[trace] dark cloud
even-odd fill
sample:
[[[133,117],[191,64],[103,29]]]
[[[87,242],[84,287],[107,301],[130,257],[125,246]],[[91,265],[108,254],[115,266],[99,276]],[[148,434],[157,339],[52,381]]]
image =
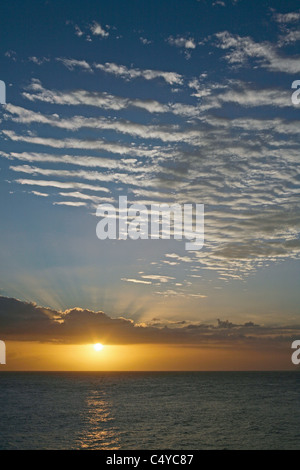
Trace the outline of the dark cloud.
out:
[[[166,321],[155,319],[147,323],[139,324],[124,318],[112,318],[101,311],[96,312],[85,309],[75,308],[62,312],[47,308],[40,307],[33,303],[26,302],[11,298],[0,297],[0,335],[3,340],[35,341],[65,344],[84,344],[100,341],[106,344],[178,344],[212,346],[220,346],[225,344],[254,345],[274,344],[291,343],[300,332],[300,326],[272,327],[257,325],[250,321],[243,324],[236,324],[229,321],[217,319],[217,325],[183,321]]]

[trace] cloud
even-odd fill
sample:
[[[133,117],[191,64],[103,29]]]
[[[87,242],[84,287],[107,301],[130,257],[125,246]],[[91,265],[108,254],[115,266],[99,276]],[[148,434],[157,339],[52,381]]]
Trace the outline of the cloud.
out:
[[[19,153],[13,152],[8,153],[0,152],[0,156],[10,160],[16,159],[17,160],[33,163],[33,162],[46,163],[64,164],[92,168],[105,168],[109,170],[113,169],[118,170],[129,170],[133,172],[144,172],[145,168],[137,165],[137,159],[128,159],[116,160],[108,158],[98,157],[94,157],[87,155],[62,155],[42,153],[35,153],[23,152]]]
[[[172,253],[168,254],[168,253],[164,255],[168,258],[175,259],[177,261],[186,262],[190,263],[192,261],[190,257],[186,256],[181,256],[175,253]]]
[[[277,88],[258,88],[249,83],[247,83],[240,81],[230,81],[223,89],[217,90],[212,95],[212,90],[208,93],[204,93],[203,96],[202,104],[205,109],[216,108],[221,108],[226,103],[233,103],[246,108],[267,106],[271,107],[286,108],[291,108],[291,93],[289,90]]]
[[[56,61],[61,63],[67,68],[71,71],[75,70],[77,68],[81,69],[84,71],[86,71],[92,73],[93,71],[90,65],[84,60],[80,60],[64,58],[56,58]]]
[[[194,39],[190,37],[191,38],[179,37],[181,36],[176,37],[170,36],[167,40],[167,41],[170,45],[175,46],[180,48],[191,49],[195,49],[196,47],[196,43]]]
[[[28,58],[29,61],[34,63],[38,65],[41,65],[45,63],[45,62],[49,62],[50,60],[50,59],[45,57],[39,58],[36,57],[36,56],[32,56]]]
[[[300,62],[298,56],[288,57],[280,54],[275,46],[267,41],[260,43],[255,42],[250,36],[242,37],[238,35],[234,35],[227,31],[226,31],[215,34],[218,41],[216,46],[222,49],[228,49],[231,51],[224,57],[231,65],[247,65],[247,61],[250,59],[256,61],[257,65],[262,68],[268,69],[269,71],[295,74],[300,72]]]
[[[183,85],[184,83],[183,76],[177,72],[173,72],[149,69],[129,68],[127,66],[109,62],[103,64],[99,63],[90,64],[85,60],[80,60],[72,58],[57,57],[55,60],[63,65],[71,71],[78,69],[78,68],[86,72],[92,73],[96,70],[100,70],[106,73],[114,75],[128,81],[140,78],[148,81],[152,80],[161,79],[170,85]],[[43,59],[37,59],[40,63]]]
[[[146,80],[152,80],[160,78],[170,85],[183,85],[183,78],[180,74],[173,72],[168,72],[156,70],[149,69],[129,68],[123,65],[119,65],[115,63],[108,63],[102,64],[98,63],[94,64],[95,69],[101,70],[105,72],[127,80],[130,80],[138,78],[142,78]]]
[[[199,298],[203,299],[207,298],[207,296],[202,294],[196,294],[185,292],[187,291],[178,290],[178,286],[182,286],[182,284],[178,283],[175,284],[177,290],[169,289],[162,291],[156,291],[155,294],[160,295],[164,297],[180,297],[188,299],[189,298]]]
[[[36,191],[31,191],[31,193],[37,196],[44,197],[49,197],[49,194],[45,193],[43,193]]]
[[[279,44],[280,46],[284,46],[290,44],[292,44],[298,41],[300,41],[300,31],[298,30],[292,30],[285,34],[280,37]]]
[[[196,48],[196,41],[192,38],[190,37],[188,38],[180,36],[175,37],[171,36],[165,40],[168,44],[184,50],[184,55],[187,60],[191,58],[191,51]]]
[[[200,134],[199,130],[191,128],[184,130],[180,129],[175,125],[147,125],[125,120],[108,119],[103,117],[93,118],[89,118],[82,116],[76,116],[65,119],[56,114],[49,115],[45,115],[28,110],[27,109],[8,104],[5,109],[12,114],[11,118],[7,113],[5,117],[13,121],[25,124],[40,123],[72,131],[76,131],[81,128],[86,128],[112,130],[123,134],[127,134],[144,139],[157,139],[166,142],[182,142],[182,141],[196,145],[199,142]],[[9,131],[1,131],[10,137],[14,134]],[[176,112],[181,113],[185,112],[180,107],[176,107]],[[117,149],[118,144],[110,144]],[[102,146],[106,145],[102,140]],[[63,142],[67,143],[67,139]]]
[[[59,192],[59,196],[70,198],[81,199],[85,201],[91,201],[98,204],[103,203],[111,203],[115,202],[115,199],[113,198],[98,196],[87,194],[80,192],[76,191],[78,192],[66,192],[68,193]]]
[[[150,285],[153,283],[150,281],[145,281],[137,279],[129,278],[121,278],[121,281],[128,282],[136,284],[141,284]]]
[[[274,17],[275,21],[281,24],[286,24],[299,22],[300,20],[300,12],[298,11],[296,12],[291,12],[283,14],[274,12],[273,15],[273,19]]]
[[[22,185],[26,185],[44,187],[49,187],[61,189],[69,189],[88,190],[98,192],[108,192],[108,189],[97,186],[92,185],[84,183],[76,182],[70,182],[54,181],[46,180],[28,179],[24,179],[20,178],[20,179],[15,180],[15,182]]]
[[[147,279],[160,282],[161,283],[166,283],[170,281],[175,279],[174,277],[162,275],[156,275],[152,274],[150,275],[144,275],[140,276],[144,279]]]
[[[213,6],[220,6],[225,7],[226,5],[224,1],[220,0],[216,0],[213,4]]]
[[[86,179],[90,181],[109,181],[108,175],[95,171],[91,172],[84,170],[67,170],[49,169],[37,167],[33,167],[28,165],[20,165],[18,166],[10,166],[10,169],[15,172],[24,173],[32,175],[42,175],[48,177],[55,176],[64,178],[65,177],[71,177],[82,179]],[[109,192],[109,189],[104,187],[99,187],[99,191]],[[118,179],[118,175],[112,175],[110,180]]]
[[[149,45],[152,44],[153,41],[150,40],[146,38],[142,37],[138,38],[140,39],[141,43],[145,45]]]
[[[82,31],[78,25],[74,25],[75,33],[78,37],[80,37],[84,35],[83,31]]]
[[[90,28],[92,35],[96,36],[100,36],[104,38],[104,37],[108,37],[109,35],[108,31],[104,28],[98,23],[95,20],[90,26]]]
[[[217,324],[185,321],[171,321],[156,319],[141,324],[135,323],[130,319],[110,317],[102,311],[92,311],[87,309],[75,308],[64,311],[58,311],[53,309],[37,306],[36,304],[0,296],[0,327],[2,338],[6,341],[33,341],[66,344],[88,344],[98,342],[106,344],[188,344],[197,346],[228,345],[234,346],[239,345],[261,347],[279,346],[290,344],[300,331],[300,325],[282,325],[268,326],[256,325],[251,320],[239,325],[228,320],[217,320]]]
[[[144,147],[132,146],[115,142],[111,142],[100,139],[92,139],[88,140],[67,138],[63,140],[50,137],[51,138],[28,135],[17,135],[14,131],[2,130],[2,134],[4,135],[13,141],[18,142],[23,142],[55,148],[62,149],[78,149],[101,150],[108,152],[122,155],[139,156],[155,158],[154,157],[160,154],[159,150]]]
[[[91,42],[92,40],[91,36],[94,36],[102,38],[106,38],[109,36],[109,32],[107,30],[111,28],[107,25],[104,28],[99,22],[95,21],[94,21],[90,24],[83,27],[76,24],[73,21],[70,20],[66,21],[67,26],[68,25],[72,25],[74,29],[76,36],[80,38],[84,38],[86,41]]]
[[[9,50],[5,52],[4,56],[10,59],[15,62],[17,61],[17,53],[13,50]]]
[[[73,106],[91,106],[107,110],[108,109],[119,111],[133,107],[139,109],[152,113],[170,113],[181,116],[198,117],[201,111],[200,107],[191,105],[187,105],[183,103],[161,103],[156,100],[150,100],[136,99],[121,97],[102,92],[90,92],[86,90],[65,91],[61,91],[45,89],[39,80],[33,79],[31,84],[22,95],[26,99],[33,102],[40,101],[53,104]],[[9,107],[8,110],[12,112],[18,108]]]
[[[84,202],[64,201],[62,202],[54,202],[53,205],[59,205],[73,207],[80,207],[88,205]]]

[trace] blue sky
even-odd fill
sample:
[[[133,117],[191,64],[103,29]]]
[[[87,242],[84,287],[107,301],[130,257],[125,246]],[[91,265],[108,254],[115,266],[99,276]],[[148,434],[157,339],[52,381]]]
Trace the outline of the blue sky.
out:
[[[299,34],[300,14],[298,2],[232,0],[200,1],[52,1],[43,2],[22,1],[2,1],[0,9],[0,77],[7,85],[7,104],[1,107],[0,200],[0,294],[60,310],[75,307],[103,310],[113,317],[121,316],[145,323],[155,317],[171,320],[214,321],[218,318],[267,324],[296,324],[299,320],[299,107],[291,102],[292,82],[300,78]],[[127,195],[130,202],[204,203],[206,212],[205,248],[197,253],[185,252],[184,243],[176,241],[101,241],[96,238],[96,206],[103,202],[116,203],[118,195]]]

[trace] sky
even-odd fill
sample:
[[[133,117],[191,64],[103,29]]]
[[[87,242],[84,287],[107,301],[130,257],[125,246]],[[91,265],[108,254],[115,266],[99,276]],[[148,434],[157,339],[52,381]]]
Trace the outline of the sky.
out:
[[[0,8],[0,79],[6,83],[6,105],[0,105],[0,338],[7,342],[8,369],[87,370],[204,370],[292,368],[290,346],[300,333],[299,302],[299,103],[292,103],[292,83],[300,78],[300,10],[298,1],[218,0],[107,1],[2,0]],[[127,196],[129,204],[205,204],[205,240],[203,250],[187,251],[183,240],[99,240],[96,235],[97,205],[109,203],[117,207],[119,196]],[[101,341],[106,348],[96,356],[90,345]],[[82,359],[74,364],[74,347]]]

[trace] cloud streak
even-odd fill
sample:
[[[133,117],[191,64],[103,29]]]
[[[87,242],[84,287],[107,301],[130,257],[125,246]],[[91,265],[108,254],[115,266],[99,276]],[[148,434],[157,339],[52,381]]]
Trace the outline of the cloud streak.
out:
[[[299,56],[288,57],[278,52],[277,48],[272,43],[268,42],[257,43],[249,36],[244,37],[237,35],[235,35],[227,31],[217,33],[216,36],[218,41],[216,45],[221,49],[225,50],[229,50],[225,57],[229,64],[234,65],[248,65],[249,58],[255,61],[259,67],[267,69],[273,72],[277,72],[295,74],[300,72],[300,67]]]
[[[195,117],[199,116],[201,109],[199,106],[188,105],[183,103],[161,103],[156,100],[131,99],[117,96],[102,92],[91,92],[84,90],[69,91],[69,92],[45,89],[39,80],[34,79],[31,84],[23,94],[23,97],[32,102],[39,101],[53,104],[73,106],[92,106],[101,109],[119,111],[134,108],[140,109],[152,113],[169,113],[180,116]],[[14,108],[7,108],[12,110]]]
[[[110,74],[128,81],[140,78],[149,81],[161,79],[169,85],[183,85],[183,79],[182,75],[176,72],[148,69],[134,68],[112,62],[98,63],[89,64],[86,60],[80,60],[72,58],[65,58],[61,57],[56,59],[56,61],[61,63],[71,71],[78,69],[85,71],[92,72],[100,70],[108,74]]]

